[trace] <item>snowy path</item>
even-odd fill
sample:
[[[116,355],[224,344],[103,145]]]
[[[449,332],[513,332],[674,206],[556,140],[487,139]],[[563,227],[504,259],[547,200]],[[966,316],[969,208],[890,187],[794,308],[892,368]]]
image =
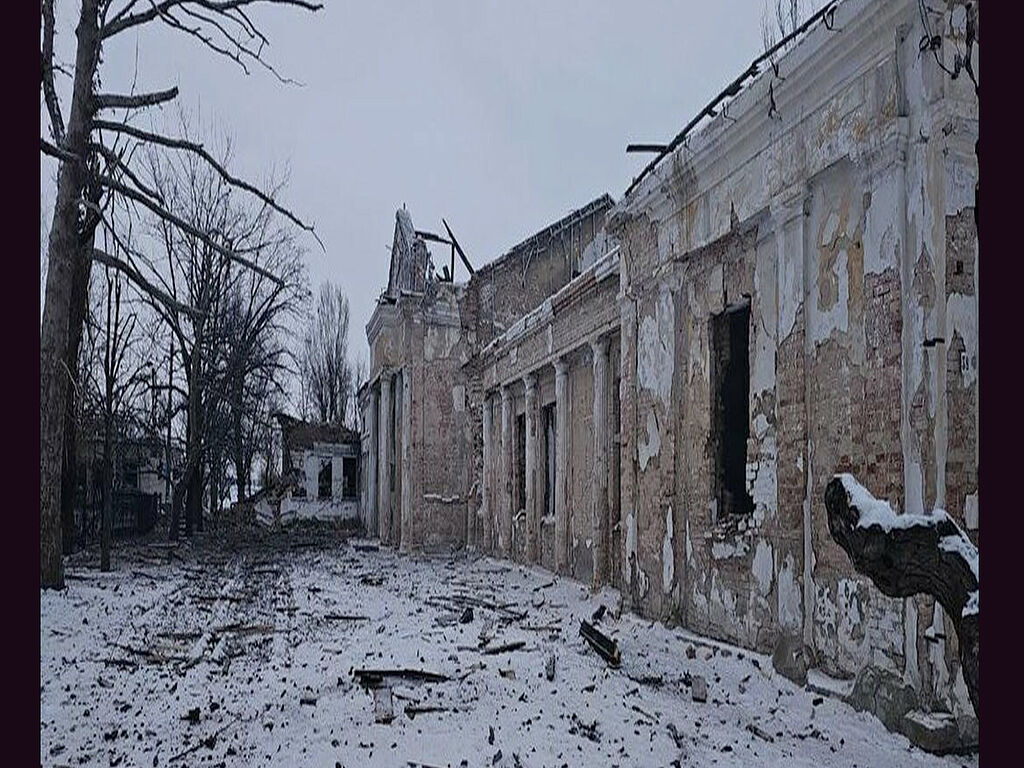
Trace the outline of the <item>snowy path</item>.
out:
[[[593,594],[576,582],[506,562],[474,557],[401,557],[389,551],[358,551],[348,542],[321,547],[248,548],[232,555],[211,547],[179,552],[170,564],[155,564],[151,548],[114,552],[122,570],[109,575],[79,569],[65,592],[41,594],[41,761],[43,765],[376,766],[735,766],[977,766],[978,758],[938,758],[918,750],[870,716],[798,688],[774,673],[766,656],[688,640],[684,633],[628,615],[614,618],[615,592]],[[398,684],[393,688],[395,720],[388,724],[375,723],[373,696],[353,679],[352,668],[416,668],[448,676],[447,682]],[[579,623],[603,603],[610,609],[598,627],[617,638],[622,650],[622,669],[612,671],[579,635]],[[523,649],[488,656],[477,648],[485,626],[493,636],[487,647],[525,640]],[[458,623],[464,607],[450,599],[461,593],[509,610],[475,606],[471,622]],[[692,702],[689,681],[700,674],[708,683],[707,702]],[[557,656],[555,681],[545,679],[545,660],[552,651]],[[438,707],[436,711],[406,713],[406,707]]]

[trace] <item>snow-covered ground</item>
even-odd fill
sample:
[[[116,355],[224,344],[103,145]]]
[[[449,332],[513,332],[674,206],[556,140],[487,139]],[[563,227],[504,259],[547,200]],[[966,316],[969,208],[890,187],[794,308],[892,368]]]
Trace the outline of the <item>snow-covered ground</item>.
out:
[[[913,747],[869,715],[797,687],[774,673],[768,657],[699,638],[628,614],[617,618],[618,595],[609,589],[595,595],[580,584],[537,569],[469,555],[419,557],[360,550],[340,539],[321,547],[301,539],[286,539],[271,547],[139,546],[114,551],[118,570],[110,575],[73,565],[66,591],[41,593],[41,761],[42,765],[209,766],[671,766],[978,766],[978,757],[935,757]],[[446,682],[393,681],[391,723],[376,723],[374,695],[355,680],[353,668],[413,668],[447,676]],[[609,609],[597,626],[619,641],[622,668],[610,669],[579,635],[579,624],[603,604]],[[692,681],[701,675],[707,682],[707,701],[692,701]],[[488,649],[523,640],[522,649],[490,654],[480,650],[482,633]],[[556,657],[554,681],[547,680],[544,667],[551,653]]]

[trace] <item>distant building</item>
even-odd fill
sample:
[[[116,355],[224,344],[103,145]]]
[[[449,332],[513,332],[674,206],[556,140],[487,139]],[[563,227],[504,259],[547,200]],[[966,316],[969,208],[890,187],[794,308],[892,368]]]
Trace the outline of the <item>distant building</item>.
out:
[[[166,445],[156,437],[123,438],[116,440],[113,455],[113,534],[117,536],[148,532],[155,525],[159,511],[169,505],[168,484],[166,466]],[[98,540],[103,503],[103,432],[92,429],[79,440],[75,513],[75,536],[77,544],[84,545]]]
[[[358,432],[339,425],[312,424],[283,414],[277,414],[281,451],[280,482],[273,488],[261,492],[253,498],[259,517],[284,521],[297,518],[345,520],[362,523],[360,496],[360,436]]]

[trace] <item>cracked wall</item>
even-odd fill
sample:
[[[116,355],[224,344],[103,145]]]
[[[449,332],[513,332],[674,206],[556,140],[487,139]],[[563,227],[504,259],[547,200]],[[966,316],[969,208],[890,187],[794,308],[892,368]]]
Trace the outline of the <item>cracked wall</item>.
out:
[[[823,490],[834,471],[852,471],[877,495],[909,513],[942,506],[977,539],[977,244],[975,211],[977,100],[961,83],[950,83],[914,51],[919,19],[911,3],[897,3],[869,19],[864,4],[848,3],[847,34],[864,46],[834,50],[832,60],[795,56],[786,81],[796,94],[786,105],[777,84],[778,118],[749,117],[746,131],[716,118],[692,144],[680,148],[613,211],[610,226],[622,244],[622,412],[633,428],[624,430],[621,481],[622,509],[628,523],[623,574],[629,604],[641,613],[769,652],[780,633],[797,634],[813,649],[818,666],[837,677],[852,677],[868,665],[891,669],[915,685],[924,704],[969,714],[950,624],[928,599],[893,600],[858,575],[828,532]],[[750,516],[726,519],[718,508],[714,472],[711,316],[741,301],[750,301],[750,391],[746,486],[755,504]],[[673,365],[663,358],[662,332],[673,335]],[[804,87],[794,84],[813,69],[819,76]],[[843,71],[840,88],[828,75]],[[764,134],[748,126],[762,122]]]
[[[916,49],[922,27],[916,3],[906,0],[880,5],[848,0],[836,8],[838,34],[818,27],[780,60],[782,80],[763,74],[690,138],[615,205],[599,205],[574,225],[549,228],[483,268],[459,291],[397,299],[408,308],[381,309],[371,368],[408,366],[413,377],[414,537],[418,543],[456,541],[526,560],[527,520],[508,521],[510,540],[500,543],[502,499],[512,481],[501,457],[501,387],[511,395],[513,422],[525,409],[524,374],[536,375],[536,412],[556,402],[556,365],[565,365],[565,508],[569,510],[563,543],[551,518],[538,515],[536,562],[589,583],[618,585],[626,606],[641,614],[769,653],[782,634],[800,636],[823,671],[848,679],[870,666],[893,670],[913,685],[926,706],[948,708],[963,721],[970,712],[951,626],[931,599],[892,600],[858,575],[829,534],[822,491],[835,471],[852,472],[874,494],[906,513],[942,506],[978,540],[978,250],[975,212],[977,99],[963,80],[952,82]],[[719,507],[712,319],[743,304],[749,306],[748,344],[749,390],[743,479],[753,509],[734,516]],[[608,500],[607,569],[596,573],[593,339],[610,338]],[[597,251],[619,244],[613,273]],[[544,472],[534,476],[534,499],[544,504]],[[483,446],[483,409],[491,425],[490,445]],[[452,466],[437,469],[437,456],[452,456]],[[764,109],[771,85],[774,113]]]

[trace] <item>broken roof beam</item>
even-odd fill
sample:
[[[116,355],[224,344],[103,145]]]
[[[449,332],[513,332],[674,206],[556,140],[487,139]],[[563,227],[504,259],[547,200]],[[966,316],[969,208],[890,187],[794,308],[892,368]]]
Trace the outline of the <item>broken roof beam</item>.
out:
[[[467,269],[471,275],[475,274],[475,271],[446,221],[442,217],[442,222],[448,234],[451,239],[451,243],[454,247]]]
[[[831,31],[837,2],[831,0],[798,27],[780,40],[773,46],[753,60],[750,66],[727,86],[699,112],[667,146],[664,151],[658,153],[633,181],[625,193],[627,197],[638,185],[659,163],[665,156],[676,149],[696,125],[705,117],[715,117],[716,107],[726,99],[734,96],[740,92],[745,81],[759,73],[761,64],[797,37],[802,35],[818,21],[824,20],[827,28]]]
[[[419,237],[424,240],[448,245],[452,245],[451,241],[431,232],[422,230],[415,230],[415,234]]]
[[[642,144],[631,144],[627,145],[626,150],[627,153],[643,153],[647,152],[662,153],[666,152],[668,149],[668,145],[664,144]]]

